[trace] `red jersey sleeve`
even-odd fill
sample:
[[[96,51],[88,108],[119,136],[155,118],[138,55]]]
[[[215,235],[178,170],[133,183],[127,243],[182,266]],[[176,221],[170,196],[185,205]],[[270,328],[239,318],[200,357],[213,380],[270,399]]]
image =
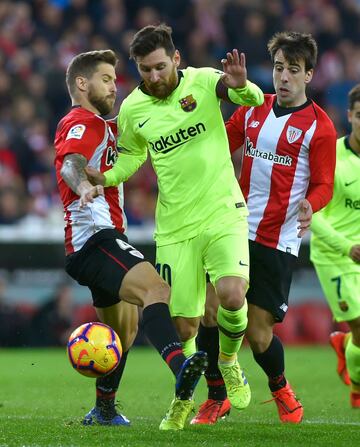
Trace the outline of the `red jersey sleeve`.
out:
[[[226,123],[226,128],[229,144],[231,154],[243,145],[245,136],[245,115],[248,108],[246,107],[239,107],[232,115]]]
[[[75,153],[81,154],[88,160],[91,158],[95,150],[101,143],[104,139],[105,133],[105,121],[95,116],[94,117],[85,119],[79,118],[73,121],[61,131],[62,142],[59,146],[58,156],[63,157],[68,154]]]
[[[337,135],[333,124],[325,112],[321,111],[318,121],[319,124],[311,143],[309,155],[310,181],[306,196],[312,206],[313,212],[319,211],[322,208],[331,200],[333,192],[335,167],[336,161],[336,143]]]

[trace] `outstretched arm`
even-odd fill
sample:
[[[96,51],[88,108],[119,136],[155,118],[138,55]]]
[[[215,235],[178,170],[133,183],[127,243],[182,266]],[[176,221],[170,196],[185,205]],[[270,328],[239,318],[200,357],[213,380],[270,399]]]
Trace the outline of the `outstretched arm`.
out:
[[[104,172],[105,181],[104,186],[115,186],[125,181],[138,170],[145,161],[146,161],[147,155],[146,151],[140,154],[124,153],[120,152],[116,161],[112,169]]]
[[[65,156],[60,172],[62,177],[66,183],[76,194],[80,196],[80,207],[82,207],[93,201],[94,198],[104,194],[103,187],[100,185],[93,186],[88,180],[85,170],[87,164],[87,160],[82,154],[70,154]]]
[[[351,253],[354,244],[350,241],[344,236],[333,228],[328,221],[324,216],[321,211],[314,214],[311,225],[311,231],[324,243],[330,247],[336,252],[340,253],[346,256],[350,256],[356,263],[356,258],[357,254],[356,247]],[[356,245],[359,247],[360,245]]]
[[[223,100],[237,104],[251,106],[260,106],[264,101],[264,97],[263,93],[259,87],[247,80],[247,74],[245,54],[243,53],[238,54],[238,50],[234,49],[232,51],[227,53],[226,59],[222,59],[223,70],[224,72],[216,87],[217,96]]]

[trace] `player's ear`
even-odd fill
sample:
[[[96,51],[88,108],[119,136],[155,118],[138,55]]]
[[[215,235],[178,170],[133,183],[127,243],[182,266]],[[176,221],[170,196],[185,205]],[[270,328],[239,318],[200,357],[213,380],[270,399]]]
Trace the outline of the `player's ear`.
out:
[[[181,57],[179,51],[177,50],[176,49],[173,57],[173,61],[176,67],[178,67],[179,66],[181,61]]]
[[[311,69],[307,71],[305,75],[305,83],[307,84],[312,80],[313,74],[313,69]]]
[[[75,79],[76,85],[79,90],[83,92],[87,90],[87,84],[88,86],[87,79],[87,78],[81,76],[77,76]]]

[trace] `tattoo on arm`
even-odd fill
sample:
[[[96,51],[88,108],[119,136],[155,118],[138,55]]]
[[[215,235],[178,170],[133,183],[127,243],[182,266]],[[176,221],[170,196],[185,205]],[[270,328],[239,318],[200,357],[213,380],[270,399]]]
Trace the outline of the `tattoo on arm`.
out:
[[[70,154],[65,156],[62,167],[60,173],[64,180],[71,189],[77,194],[78,187],[83,181],[87,181],[87,177],[84,169],[87,165],[87,159],[83,155],[77,154]]]

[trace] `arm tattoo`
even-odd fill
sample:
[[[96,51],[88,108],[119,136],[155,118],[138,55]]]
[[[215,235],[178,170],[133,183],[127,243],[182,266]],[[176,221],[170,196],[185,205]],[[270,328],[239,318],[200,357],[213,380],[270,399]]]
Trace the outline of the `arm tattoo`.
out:
[[[87,165],[87,159],[83,155],[77,154],[70,154],[65,156],[62,167],[60,171],[62,177],[69,187],[77,194],[78,187],[80,183],[87,180],[87,177],[84,169]]]

